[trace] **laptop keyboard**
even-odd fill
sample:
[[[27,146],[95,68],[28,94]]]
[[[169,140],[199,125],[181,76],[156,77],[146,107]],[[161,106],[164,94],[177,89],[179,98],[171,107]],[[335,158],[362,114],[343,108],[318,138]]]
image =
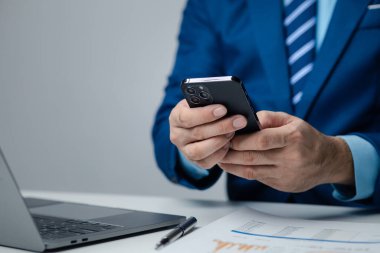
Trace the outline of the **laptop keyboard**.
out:
[[[60,239],[68,237],[82,235],[87,234],[104,231],[116,228],[120,228],[117,226],[101,223],[90,221],[69,219],[36,215],[32,216],[43,239],[49,240]]]

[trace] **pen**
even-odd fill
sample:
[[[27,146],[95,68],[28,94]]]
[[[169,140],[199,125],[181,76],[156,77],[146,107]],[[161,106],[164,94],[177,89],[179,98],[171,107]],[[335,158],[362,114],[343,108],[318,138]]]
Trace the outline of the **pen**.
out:
[[[194,217],[190,217],[187,219],[182,223],[178,225],[170,232],[160,240],[160,242],[156,244],[156,249],[157,249],[170,243],[176,240],[181,237],[186,233],[192,229],[195,225],[197,223],[197,219]]]

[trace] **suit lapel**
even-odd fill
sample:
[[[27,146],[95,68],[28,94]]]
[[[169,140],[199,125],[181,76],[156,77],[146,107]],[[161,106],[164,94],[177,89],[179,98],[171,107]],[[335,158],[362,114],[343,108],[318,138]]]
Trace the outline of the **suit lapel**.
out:
[[[302,118],[306,118],[309,111],[320,90],[326,82],[326,80],[331,74],[338,60],[341,56],[352,35],[367,7],[369,0],[344,0],[342,1],[338,0],[326,35],[314,64],[314,68],[309,77],[309,80],[303,91],[303,98],[296,107],[296,116]]]
[[[275,93],[276,101],[274,101],[276,104],[278,109],[289,113],[293,113],[290,97],[290,91],[288,73],[287,61],[282,22],[282,1],[264,0],[247,0],[252,20],[252,32],[255,36],[255,40],[257,44],[260,55],[273,93]]]

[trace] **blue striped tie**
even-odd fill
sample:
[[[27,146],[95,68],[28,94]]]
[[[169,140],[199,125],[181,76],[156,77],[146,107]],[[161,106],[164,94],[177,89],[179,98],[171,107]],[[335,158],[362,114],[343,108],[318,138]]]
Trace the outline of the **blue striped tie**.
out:
[[[286,38],[286,45],[287,47],[290,82],[292,93],[292,102],[294,106],[302,99],[303,93],[303,89],[307,81],[307,78],[313,67],[313,63],[315,56],[315,35],[316,13],[316,0],[285,0],[284,4],[285,6],[285,12],[284,23]]]

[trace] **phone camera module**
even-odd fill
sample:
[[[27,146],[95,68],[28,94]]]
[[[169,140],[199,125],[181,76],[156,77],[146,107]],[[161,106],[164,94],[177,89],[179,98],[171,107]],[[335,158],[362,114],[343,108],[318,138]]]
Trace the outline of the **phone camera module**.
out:
[[[190,87],[186,89],[187,93],[188,93],[192,95],[194,95],[196,92],[197,91],[193,88]]]
[[[201,91],[199,94],[200,97],[204,99],[209,99],[210,96],[209,93],[205,92],[206,91]]]
[[[190,98],[191,102],[195,104],[199,104],[200,102],[200,98],[196,97],[197,96],[193,96],[191,97]]]

